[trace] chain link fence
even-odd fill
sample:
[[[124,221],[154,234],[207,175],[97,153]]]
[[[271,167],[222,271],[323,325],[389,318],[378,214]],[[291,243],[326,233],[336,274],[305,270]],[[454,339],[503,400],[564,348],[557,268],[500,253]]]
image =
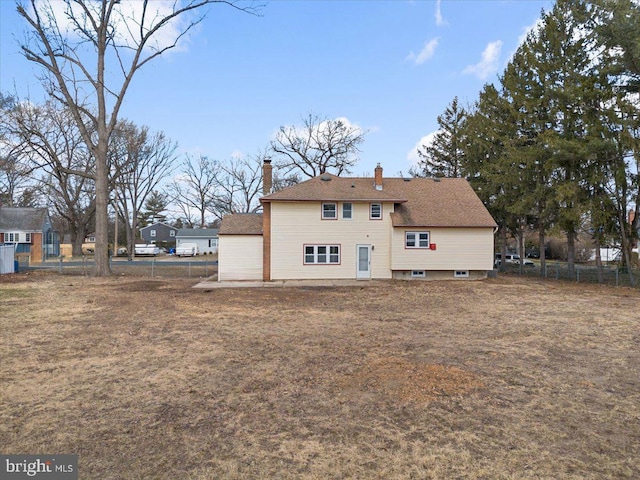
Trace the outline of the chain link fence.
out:
[[[613,286],[632,286],[631,279],[627,268],[616,265],[609,265],[600,267],[592,266],[576,265],[572,275],[566,263],[556,262],[547,262],[544,273],[540,265],[528,266],[521,266],[518,264],[504,264],[504,271],[499,271],[499,274],[515,275],[522,276],[543,278],[557,280],[574,281],[580,283],[596,283]],[[635,279],[636,287],[640,287],[640,270],[636,269],[632,270],[633,279]]]
[[[217,260],[196,258],[176,260],[160,259],[137,259],[131,261],[110,259],[111,270],[114,275],[154,277],[163,278],[209,278],[217,276],[218,264]],[[39,264],[30,265],[26,264],[21,266],[20,270],[50,270],[65,275],[91,275],[94,264],[93,258],[89,256],[70,260],[66,260],[62,257],[55,261],[50,261]]]

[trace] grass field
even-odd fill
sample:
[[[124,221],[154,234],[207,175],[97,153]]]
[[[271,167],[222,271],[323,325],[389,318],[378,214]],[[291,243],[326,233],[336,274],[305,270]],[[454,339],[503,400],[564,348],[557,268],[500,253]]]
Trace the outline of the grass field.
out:
[[[640,291],[530,279],[500,278],[477,282],[383,282],[357,288],[303,288],[194,290],[195,279],[99,278],[33,274],[0,276],[0,443],[4,454],[79,453],[80,479],[325,479],[329,478],[404,479],[640,478]]]

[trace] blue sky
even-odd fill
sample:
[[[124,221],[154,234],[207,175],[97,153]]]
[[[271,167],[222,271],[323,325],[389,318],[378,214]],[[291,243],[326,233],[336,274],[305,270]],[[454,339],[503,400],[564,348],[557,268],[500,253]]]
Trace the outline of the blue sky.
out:
[[[331,118],[344,118],[368,132],[354,174],[371,176],[378,161],[385,169],[385,177],[409,170],[416,145],[437,129],[437,118],[456,95],[464,105],[475,100],[484,83],[496,81],[527,30],[534,25],[542,9],[551,9],[553,1],[543,0],[270,0],[259,16],[251,16],[222,5],[213,6],[207,18],[180,49],[150,63],[138,73],[127,95],[121,117],[162,132],[179,143],[179,151],[222,159],[235,155],[250,155],[266,147],[280,125],[299,125],[309,113]],[[20,55],[16,38],[20,38],[25,26],[16,14],[13,0],[0,0],[0,90],[38,99],[44,98],[36,76],[39,70]]]

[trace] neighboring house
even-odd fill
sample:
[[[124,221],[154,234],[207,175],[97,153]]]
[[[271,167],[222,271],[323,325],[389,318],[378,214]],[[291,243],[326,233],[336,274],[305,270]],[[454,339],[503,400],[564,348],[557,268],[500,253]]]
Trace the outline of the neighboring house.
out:
[[[140,236],[146,243],[163,244],[175,244],[176,240],[176,236],[179,230],[179,229],[162,222],[158,222],[140,229]]]
[[[199,254],[214,254],[218,252],[218,229],[179,229],[176,235],[176,248],[185,243],[194,243],[198,245]]]
[[[60,254],[58,234],[53,230],[50,217],[46,208],[8,207],[0,207],[0,243],[10,243],[15,245],[16,254],[28,254],[32,263],[39,263],[50,257],[56,257]]]
[[[466,180],[457,178],[382,178],[382,168],[377,165],[374,178],[349,178],[325,174],[265,196],[261,200],[264,214],[235,214],[224,217],[220,229],[219,280],[358,279],[485,278],[493,268],[495,222]],[[266,191],[270,189],[271,164],[266,161],[263,168]]]

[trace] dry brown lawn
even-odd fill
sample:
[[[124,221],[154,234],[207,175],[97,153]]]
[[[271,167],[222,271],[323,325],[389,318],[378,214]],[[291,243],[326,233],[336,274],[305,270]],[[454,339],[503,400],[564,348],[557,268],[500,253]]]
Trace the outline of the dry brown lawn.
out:
[[[34,274],[4,276],[0,282],[0,443],[3,454],[79,453],[81,479],[405,479],[640,478],[640,291],[510,278],[473,282],[388,282],[360,288],[292,288],[201,291],[191,288],[197,281],[122,277],[109,279]]]

